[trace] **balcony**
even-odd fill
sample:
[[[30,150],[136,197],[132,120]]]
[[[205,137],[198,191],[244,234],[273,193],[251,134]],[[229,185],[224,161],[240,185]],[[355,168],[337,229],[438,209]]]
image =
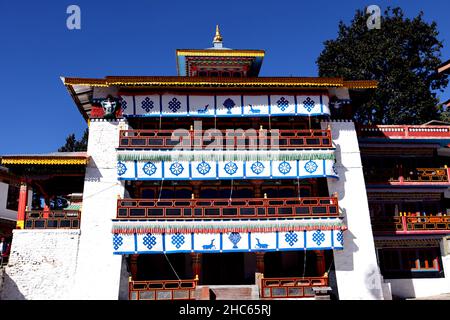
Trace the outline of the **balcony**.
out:
[[[24,228],[27,229],[80,229],[81,211],[79,210],[52,210],[48,211],[40,210],[25,211],[25,219]]]
[[[450,216],[435,216],[428,215],[424,216],[406,216],[384,217],[372,217],[372,227],[375,234],[393,234],[391,233],[400,234],[445,234],[450,233]]]
[[[129,300],[194,300],[196,287],[197,287],[198,279],[188,280],[165,280],[143,281],[133,281],[130,276],[129,283]]]
[[[404,185],[433,184],[446,185],[450,184],[449,177],[448,168],[444,167],[445,168],[418,168],[410,169],[404,168],[401,170],[397,169],[369,168],[365,170],[365,177],[368,184],[378,184],[387,183],[391,185]]]
[[[272,218],[315,217],[336,217],[339,215],[337,198],[331,197],[322,197],[320,198],[292,198],[230,199],[172,199],[168,200],[144,199],[119,199],[117,207],[117,219],[129,220],[132,219],[159,219],[163,220],[186,219],[249,219]]]
[[[328,276],[322,277],[306,277],[272,278],[262,278],[260,283],[260,297],[264,299],[270,299],[279,298],[283,299],[290,298],[314,298],[316,295],[313,288],[324,288],[328,287]]]
[[[222,145],[233,150],[248,144],[248,140],[255,140],[259,139],[258,130],[253,131],[254,135],[249,136],[249,132],[239,132],[235,131],[231,132],[221,131],[217,130],[217,132],[197,130],[192,130],[187,133],[176,133],[172,130],[120,130],[119,148],[124,149],[146,149],[169,150],[182,143],[193,146],[197,149],[205,149],[211,144],[220,131],[222,138]],[[301,149],[332,148],[332,142],[330,130],[312,130],[278,130],[278,135],[271,138],[270,134],[267,134],[267,148],[276,147],[280,149]]]
[[[359,138],[374,138],[397,139],[439,139],[450,140],[450,126],[431,126],[409,125],[369,125],[367,126],[358,126],[357,130]]]

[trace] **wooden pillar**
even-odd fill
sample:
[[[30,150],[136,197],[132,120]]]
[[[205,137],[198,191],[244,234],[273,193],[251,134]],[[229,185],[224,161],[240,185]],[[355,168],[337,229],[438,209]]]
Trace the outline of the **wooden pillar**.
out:
[[[323,276],[325,273],[326,269],[325,264],[325,260],[324,251],[319,250],[315,250],[316,258],[316,269],[318,276]],[[306,252],[305,253],[306,255]]]
[[[200,185],[203,183],[200,181],[192,181],[191,184],[193,188],[192,191],[193,194],[195,199],[199,199],[200,197]]]
[[[251,184],[253,185],[254,193],[254,197],[257,198],[262,198],[262,190],[261,185],[262,187],[263,180],[251,180]]]
[[[25,214],[26,210],[28,193],[28,187],[26,182],[25,181],[21,181],[20,188],[18,204],[18,210],[16,228],[19,229],[24,229]]]
[[[137,273],[138,269],[137,266],[137,262],[139,255],[135,254],[131,254],[133,255],[130,255],[130,269],[132,280],[136,280],[137,278]]]
[[[200,278],[201,270],[201,260],[202,254],[200,253],[191,253],[192,261],[192,269],[194,278]]]
[[[256,269],[257,273],[265,274],[264,273],[265,269],[264,258],[265,252],[256,252]]]

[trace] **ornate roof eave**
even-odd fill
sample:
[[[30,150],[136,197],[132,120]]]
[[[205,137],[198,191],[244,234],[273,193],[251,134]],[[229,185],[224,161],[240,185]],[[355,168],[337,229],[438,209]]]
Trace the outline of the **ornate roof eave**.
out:
[[[88,162],[88,156],[83,152],[77,152],[76,154],[72,153],[65,155],[61,154],[35,155],[9,155],[1,157],[1,164],[4,165],[86,165]]]
[[[65,78],[63,84],[71,86],[77,85],[82,86],[97,87],[120,86],[164,87],[206,87],[217,88],[238,87],[242,88],[249,87],[277,87],[281,88],[292,87],[299,87],[314,88],[319,87],[323,88],[330,87],[344,87],[345,81],[341,78],[296,77],[266,77],[244,78],[228,78],[196,77],[164,76],[160,77],[137,77],[128,76],[124,77],[107,77],[103,79],[75,78]],[[349,84],[353,88],[367,88],[370,84],[364,83],[358,84],[357,80]],[[377,83],[370,83],[371,88]]]

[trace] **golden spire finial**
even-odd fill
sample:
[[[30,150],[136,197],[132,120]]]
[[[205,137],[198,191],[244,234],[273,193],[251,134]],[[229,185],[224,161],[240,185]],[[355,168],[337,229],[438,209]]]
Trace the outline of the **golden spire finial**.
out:
[[[216,31],[215,36],[213,40],[213,43],[222,42],[223,40],[221,34],[220,35],[219,25],[216,25]]]

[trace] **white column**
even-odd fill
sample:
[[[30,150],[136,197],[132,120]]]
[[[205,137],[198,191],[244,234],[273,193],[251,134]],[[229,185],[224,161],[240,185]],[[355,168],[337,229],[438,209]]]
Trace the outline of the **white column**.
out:
[[[81,218],[81,232],[73,297],[77,299],[118,299],[122,257],[118,255],[113,255],[112,238],[111,230],[112,226],[111,219],[116,218],[117,200],[118,196],[123,197],[124,193],[124,183],[117,180],[117,165],[116,150],[119,140],[119,130],[128,128],[127,123],[123,120],[112,121],[99,120],[90,122],[88,148],[87,152],[90,157],[86,171],[83,195],[83,202]]]
[[[339,175],[339,180],[328,178],[328,187],[330,194],[337,192],[342,216],[348,228],[344,233],[344,249],[334,251],[334,259],[339,297],[340,300],[359,299],[384,299],[381,284],[381,279],[377,262],[369,212],[367,197],[357,136],[353,122],[345,121],[334,121],[330,123],[333,142],[336,148],[336,169]],[[322,123],[322,129],[326,129],[329,123]]]

